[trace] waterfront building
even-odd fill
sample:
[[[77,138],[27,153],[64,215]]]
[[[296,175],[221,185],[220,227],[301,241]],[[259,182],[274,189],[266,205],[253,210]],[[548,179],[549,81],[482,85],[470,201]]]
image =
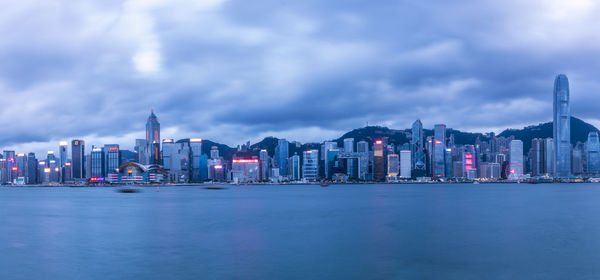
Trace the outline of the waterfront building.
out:
[[[588,134],[588,138],[585,145],[586,155],[586,172],[589,174],[593,174],[595,175],[600,173],[600,145],[599,136],[598,132],[591,132]]]
[[[237,158],[239,159],[233,159],[232,164],[232,169],[231,173],[233,182],[240,183],[255,182],[259,180],[259,160],[255,158],[249,159]]]
[[[30,152],[27,156],[27,173],[26,171],[27,181],[25,181],[29,184],[34,184],[38,183],[38,176],[37,178],[38,172],[38,162],[36,158],[34,153]]]
[[[301,174],[300,169],[301,171],[300,164],[300,158],[296,153],[295,155],[289,158],[289,164],[290,168],[289,175],[291,180],[300,180],[301,176]]]
[[[413,160],[412,162],[411,156],[412,154],[410,150],[402,150],[399,152],[400,168],[400,177],[403,178],[411,178],[412,174],[411,175],[412,164]]]
[[[147,160],[147,165],[157,164],[161,164],[160,151],[160,124],[153,110],[151,110],[151,113],[147,120],[146,127],[146,142],[145,153]]]
[[[445,147],[446,131],[446,126],[443,124],[436,124],[434,127],[433,150],[432,157],[432,163],[433,177],[445,177],[445,153],[446,145]]]
[[[105,174],[105,154],[104,149],[105,148],[92,146],[91,157],[91,170],[90,168],[91,175],[90,173],[91,178],[103,178]]]
[[[509,179],[520,179],[523,174],[523,142],[520,140],[512,140],[510,143],[510,154]]]
[[[105,154],[104,164],[105,168],[104,177],[109,179],[111,174],[114,175],[118,174],[118,169],[121,164],[121,152],[120,148],[118,144],[105,144],[103,149]],[[129,161],[124,161],[127,162]]]
[[[577,175],[581,175],[583,172],[583,145],[580,143],[574,147],[571,152],[571,168],[572,174]]]
[[[421,176],[425,175],[426,171],[426,163],[424,151],[424,142],[423,126],[420,120],[418,118],[412,125],[411,147],[412,155],[412,169]]]
[[[269,179],[268,172],[270,168],[269,166],[270,160],[268,155],[268,151],[265,149],[261,149],[259,153],[259,159],[260,167],[259,165],[260,179],[263,181]]]
[[[73,179],[86,179],[85,166],[85,159],[84,155],[85,151],[85,143],[83,140],[79,140],[75,139],[77,140],[72,140],[71,145],[71,163]]]
[[[318,154],[318,150],[308,150],[303,152],[302,178],[308,181],[315,181],[318,179],[319,159]]]
[[[384,148],[384,144],[383,142],[380,138],[379,140],[375,140],[373,147],[373,162],[374,160],[373,169],[374,180],[377,181],[384,181],[385,179],[385,167]]]
[[[195,182],[200,182],[207,178],[202,176],[203,172],[202,173],[203,167],[202,160],[201,155],[202,157],[202,139],[198,138],[192,138],[189,140],[190,152],[191,150],[190,160],[191,158],[190,167],[191,172],[190,177],[190,181]]]
[[[289,142],[285,139],[279,139],[275,151],[275,163],[277,168],[279,168],[279,175],[282,176],[287,176],[288,174],[288,168],[289,146]]]
[[[68,142],[64,141],[60,141],[62,142],[59,142],[59,165],[60,167],[64,167],[64,166],[67,161],[67,152]]]
[[[570,161],[571,157],[570,128],[570,119],[571,115],[570,110],[570,95],[568,77],[562,73],[555,78],[553,97],[553,134],[554,142],[555,164],[555,169],[554,171],[555,177],[567,177],[571,175],[571,165]]]
[[[387,177],[390,178],[397,178],[400,172],[400,162],[399,155],[397,154],[388,154],[387,157]]]

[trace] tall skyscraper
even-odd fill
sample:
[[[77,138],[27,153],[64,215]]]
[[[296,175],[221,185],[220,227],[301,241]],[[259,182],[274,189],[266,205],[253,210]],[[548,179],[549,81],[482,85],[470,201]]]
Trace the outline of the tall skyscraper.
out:
[[[191,161],[191,181],[196,182],[200,182],[205,178],[201,178],[202,158],[201,159],[202,153],[202,139],[198,138],[190,138]]]
[[[275,157],[275,163],[277,164],[277,168],[279,168],[279,172],[280,176],[287,176],[288,174],[288,168],[289,146],[289,142],[285,139],[279,139],[278,141],[278,145],[276,146]]]
[[[590,132],[588,135],[588,139],[586,142],[586,172],[589,174],[600,174],[600,141],[598,132]]]
[[[445,147],[446,131],[446,126],[443,124],[436,124],[434,128],[433,151],[432,155],[433,171],[433,177],[445,177],[445,153],[446,145]]]
[[[105,173],[105,152],[103,148],[101,147],[96,147],[92,146],[92,150],[90,156],[91,157],[90,172],[91,172],[90,177],[101,178],[99,177],[104,177]]]
[[[82,140],[72,140],[71,144],[72,160],[72,171],[73,179],[86,179],[85,168],[85,160],[84,156],[85,150],[85,142]]]
[[[299,180],[301,176],[300,159],[300,157],[296,154],[289,158],[289,165],[290,169],[289,176],[290,174],[290,179],[295,180]]]
[[[64,141],[63,141],[59,143],[59,153],[60,167],[64,167],[64,166],[67,161],[67,150],[68,142]]]
[[[384,181],[385,179],[385,167],[384,148],[384,144],[382,140],[376,140],[373,146],[374,158],[373,173],[375,182],[376,181]]]
[[[510,143],[510,159],[509,174],[509,178],[518,179],[523,175],[523,142],[520,140],[512,140]]]
[[[424,175],[426,168],[425,160],[424,155],[424,143],[423,126],[420,120],[418,119],[412,124],[412,130],[411,147],[413,156],[412,157],[412,168],[419,171],[416,173],[421,173],[421,175]]]
[[[269,165],[269,159],[268,152],[266,149],[262,149],[259,153],[259,163],[260,180],[266,180],[270,177],[268,172],[270,168]]]
[[[153,110],[151,110],[151,114],[148,118],[146,125],[146,148],[145,152],[148,159],[147,164],[161,164],[160,151],[160,124]]]
[[[135,162],[139,163],[143,165],[147,164],[146,159],[147,161],[147,157],[145,151],[147,145],[146,144],[146,140],[144,139],[136,139],[135,144],[134,150],[135,152]]]
[[[34,184],[38,183],[37,174],[38,176],[38,162],[36,158],[34,153],[30,152],[27,156],[27,183],[30,184]]]
[[[570,122],[570,99],[569,84],[567,76],[563,74],[561,74],[556,77],[554,85],[553,118],[553,131],[555,160],[555,169],[554,171],[555,177],[567,177],[571,175],[571,163]]]

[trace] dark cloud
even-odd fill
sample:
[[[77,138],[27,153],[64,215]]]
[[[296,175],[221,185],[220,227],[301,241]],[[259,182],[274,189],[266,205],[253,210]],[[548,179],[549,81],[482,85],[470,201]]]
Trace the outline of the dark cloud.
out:
[[[14,4],[0,12],[0,97],[5,107],[0,113],[3,130],[0,140],[4,146],[36,150],[52,149],[58,140],[79,137],[98,145],[110,140],[131,148],[135,137],[143,137],[144,123],[151,107],[155,109],[163,126],[163,136],[171,138],[203,137],[233,145],[244,139],[256,140],[268,134],[304,141],[320,141],[367,123],[406,128],[418,117],[428,126],[442,122],[453,128],[486,131],[551,120],[551,93],[555,74],[565,73],[571,78],[573,114],[595,124],[600,124],[595,106],[600,88],[597,78],[600,74],[600,32],[599,5],[593,1],[385,1],[265,1],[214,0],[136,1],[43,2],[33,1]]]

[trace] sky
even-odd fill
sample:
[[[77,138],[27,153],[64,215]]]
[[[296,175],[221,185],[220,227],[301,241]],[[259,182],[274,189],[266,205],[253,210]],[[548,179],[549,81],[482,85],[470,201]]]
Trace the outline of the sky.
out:
[[[84,139],[87,145],[121,144],[122,148],[132,148],[136,138],[144,138],[145,121],[153,107],[161,123],[161,138],[205,138],[232,146],[272,136],[305,142],[317,142],[338,137],[345,132],[368,124],[400,129],[408,128],[419,117],[426,128],[441,122],[452,128],[476,132],[500,131],[552,120],[552,92],[554,76],[565,73],[570,79],[572,114],[599,127],[600,56],[600,4],[592,0],[414,1],[366,1],[170,0],[10,1],[0,11],[0,99],[3,105],[0,115],[0,148],[39,153],[57,149],[59,140]]]

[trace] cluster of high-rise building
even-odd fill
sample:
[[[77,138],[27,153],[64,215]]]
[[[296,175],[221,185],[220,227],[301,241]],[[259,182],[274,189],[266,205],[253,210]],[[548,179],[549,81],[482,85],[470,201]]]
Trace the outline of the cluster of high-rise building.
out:
[[[23,184],[84,183],[133,183],[164,182],[187,183],[210,181],[256,182],[275,181],[302,181],[306,182],[323,180],[392,182],[411,179],[462,180],[486,179],[493,180],[504,179],[517,180],[529,177],[548,177],[595,176],[600,174],[600,140],[597,132],[589,133],[587,141],[572,146],[570,139],[570,97],[568,79],[564,74],[555,78],[554,101],[553,138],[532,139],[530,150],[525,154],[523,148],[523,142],[512,137],[498,137],[490,132],[483,141],[479,137],[472,143],[457,143],[453,133],[448,134],[445,124],[434,124],[431,135],[425,135],[421,120],[414,121],[411,129],[403,132],[409,142],[398,144],[390,142],[388,137],[358,139],[348,138],[316,144],[309,148],[299,151],[300,143],[279,139],[275,148],[271,150],[251,147],[248,142],[231,155],[221,155],[218,146],[204,147],[202,139],[192,138],[177,140],[160,137],[160,122],[152,110],[146,122],[146,139],[136,139],[133,151],[120,148],[119,144],[108,144],[101,146],[91,146],[87,154],[84,140],[75,139],[70,142],[59,142],[58,154],[50,150],[44,158],[37,158],[34,153],[23,154],[5,150],[0,156],[0,183]]]

